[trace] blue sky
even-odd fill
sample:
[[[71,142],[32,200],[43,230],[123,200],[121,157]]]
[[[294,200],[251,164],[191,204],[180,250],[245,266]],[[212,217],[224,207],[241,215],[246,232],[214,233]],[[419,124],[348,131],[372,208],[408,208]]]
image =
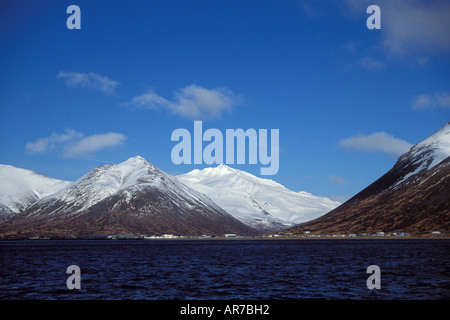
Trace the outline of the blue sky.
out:
[[[225,129],[280,129],[280,163],[277,175],[266,176],[295,191],[305,191],[342,200],[357,193],[392,167],[400,154],[436,131],[450,119],[450,40],[448,36],[450,9],[449,1],[367,1],[361,0],[299,1],[209,1],[121,1],[19,1],[2,1],[0,5],[0,69],[0,163],[34,170],[54,178],[75,180],[95,167],[107,163],[118,163],[138,154],[169,174],[181,174],[207,165],[174,165],[171,160],[171,150],[177,144],[170,139],[174,129],[183,128],[193,132],[193,120],[202,120],[204,129],[216,128],[225,133]],[[366,7],[375,3],[381,8],[381,30],[368,30]],[[77,4],[81,10],[81,29],[69,30],[66,25],[68,5]],[[230,165],[259,176],[260,165]]]

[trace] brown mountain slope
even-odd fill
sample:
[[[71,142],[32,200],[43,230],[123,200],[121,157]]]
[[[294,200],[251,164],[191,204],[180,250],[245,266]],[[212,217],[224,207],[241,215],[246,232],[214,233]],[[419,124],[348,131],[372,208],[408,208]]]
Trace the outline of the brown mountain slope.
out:
[[[289,229],[287,232],[298,233],[309,231],[314,234],[344,234],[357,233],[392,232],[427,233],[437,230],[448,233],[450,232],[450,156],[448,156],[450,148],[450,122],[433,135],[411,148],[411,150],[400,157],[394,167],[379,179],[337,208],[316,219]]]
[[[141,157],[135,157],[116,165],[107,165],[96,168],[68,187],[56,193],[41,199],[26,209],[0,225],[0,237],[41,237],[118,234],[157,235],[170,233],[177,235],[191,235],[235,233],[245,235],[255,234],[255,230],[236,219],[219,207],[209,199],[177,181]]]
[[[444,232],[450,232],[450,160],[448,157],[444,162],[430,170],[419,175],[407,184],[402,185],[393,190],[389,189],[374,193],[370,193],[371,189],[377,189],[377,185],[383,184],[384,180],[388,179],[392,172],[388,173],[372,185],[364,190],[348,201],[325,215],[314,220],[287,230],[294,233],[302,233],[307,230],[315,234],[345,234],[374,233],[379,231],[390,232],[428,233],[437,230]]]

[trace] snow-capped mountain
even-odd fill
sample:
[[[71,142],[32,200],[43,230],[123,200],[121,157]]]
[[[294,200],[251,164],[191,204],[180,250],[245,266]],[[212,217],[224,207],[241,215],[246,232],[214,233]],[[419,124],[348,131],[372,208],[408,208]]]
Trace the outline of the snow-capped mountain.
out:
[[[306,192],[295,192],[272,180],[260,178],[244,171],[231,168],[222,164],[213,168],[197,169],[185,174],[175,177],[180,181],[192,188],[206,195],[226,211],[242,222],[260,230],[271,231],[285,229],[290,226],[315,219],[337,207],[340,203],[324,197],[316,196]]]
[[[319,218],[292,228],[290,232],[302,232],[306,230],[317,233],[370,233],[379,231],[390,232],[400,231],[415,233],[431,232],[436,230],[450,232],[450,121],[445,126],[429,137],[417,144],[399,158],[393,168],[373,183],[343,204],[334,210]]]
[[[34,215],[39,214],[44,211],[52,215],[67,211],[78,212],[88,209],[99,202],[111,196],[119,194],[123,197],[123,201],[130,202],[135,195],[134,192],[138,192],[147,188],[160,189],[169,194],[175,200],[185,200],[192,198],[206,203],[209,201],[208,205],[214,205],[211,201],[204,196],[197,193],[172,180],[169,176],[143,158],[138,156],[129,159],[122,163],[118,164],[110,164],[98,167],[93,170],[73,183],[70,187],[49,196],[38,203],[39,210],[33,210]],[[65,205],[52,208],[55,201],[63,203]]]
[[[138,156],[119,164],[112,164],[98,167],[74,182],[63,181],[47,177],[32,171],[0,164],[0,236],[32,236],[129,233],[138,234],[221,234],[226,233],[253,234],[263,231],[286,229],[294,225],[289,232],[302,232],[306,230],[317,233],[353,233],[387,231],[423,232],[433,230],[450,231],[450,122],[433,135],[412,147],[408,152],[401,156],[390,171],[342,205],[327,198],[315,196],[305,192],[294,192],[274,181],[260,178],[225,165],[193,171],[176,177],[170,176]]]
[[[8,165],[0,165],[0,220],[6,219],[20,212],[42,198],[58,191],[66,187],[71,184],[71,182],[54,179],[48,177],[33,171],[15,167]]]
[[[165,233],[184,234],[202,234],[225,233],[253,234],[255,231],[231,216],[205,196],[186,186],[157,168],[141,157],[137,156],[119,164],[111,164],[98,167],[63,189],[40,199],[21,213],[0,226],[0,233],[18,231],[22,234],[57,235],[102,234],[127,233],[152,235]]]
[[[406,153],[399,158],[397,167],[407,171],[394,185],[394,187],[399,185],[410,177],[417,174],[431,169],[440,163],[445,159],[450,156],[450,122],[449,122],[435,133],[426,139],[412,147],[409,152]]]

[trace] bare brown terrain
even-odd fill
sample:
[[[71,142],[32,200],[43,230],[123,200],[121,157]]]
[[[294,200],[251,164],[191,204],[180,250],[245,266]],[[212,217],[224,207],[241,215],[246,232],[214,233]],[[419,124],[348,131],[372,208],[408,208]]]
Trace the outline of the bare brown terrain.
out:
[[[292,228],[286,231],[296,233],[302,233],[307,230],[314,234],[335,233],[351,234],[385,232],[406,232],[416,234],[428,233],[439,230],[446,233],[450,232],[450,157],[429,171],[420,173],[396,187],[393,187],[393,182],[397,181],[400,167],[399,163],[386,174],[342,205],[317,219]]]

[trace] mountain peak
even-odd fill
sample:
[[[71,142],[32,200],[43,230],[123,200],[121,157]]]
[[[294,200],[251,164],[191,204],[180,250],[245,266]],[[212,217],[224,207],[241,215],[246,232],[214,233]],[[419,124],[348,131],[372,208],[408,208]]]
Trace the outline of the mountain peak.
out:
[[[292,225],[313,219],[337,207],[340,203],[331,200],[323,197],[314,196],[308,193],[297,193],[272,180],[255,176],[247,172],[221,164],[216,167],[205,168],[201,170],[197,169],[185,174],[177,176],[177,180],[207,196],[234,217],[252,227],[262,230],[269,231],[280,230]]]
[[[256,231],[230,215],[204,195],[179,182],[154,166],[141,156],[136,156],[118,164],[109,164],[95,168],[72,184],[61,190],[48,196],[39,198],[21,208],[20,214],[4,216],[8,224],[0,224],[0,235],[11,234],[43,235],[86,234],[112,234],[116,233],[155,234],[169,233],[178,234],[210,234],[227,233],[254,234]],[[3,209],[5,201],[0,201],[0,215]]]
[[[405,181],[410,177],[416,174],[433,168],[450,156],[450,122],[447,122],[445,125],[433,134],[419,143],[415,145],[407,152],[400,157],[395,167],[402,167],[407,169],[403,178],[399,180],[396,184],[397,185]]]
[[[198,176],[196,175],[200,174],[203,176],[209,176],[214,177],[221,176],[229,174],[236,174],[243,171],[241,171],[230,167],[224,164],[220,164],[215,167],[208,167],[201,169],[195,169],[185,174],[185,175]]]
[[[154,174],[163,174],[160,170],[143,157],[138,155],[139,156],[132,157],[121,163],[113,165],[117,170],[121,171],[124,176],[138,175],[140,171],[143,175]]]
[[[432,146],[443,148],[448,150],[450,156],[450,122],[447,122],[445,125],[433,134],[412,148],[417,147],[429,145],[434,145]]]
[[[127,160],[142,161],[147,161],[145,158],[139,155],[133,157],[131,157]]]
[[[140,164],[138,163],[146,164],[150,164],[147,159],[139,155],[133,157],[131,157],[121,163],[124,164]]]
[[[228,166],[224,164],[219,164],[216,168],[212,168],[213,170],[218,171],[222,173],[234,173],[238,172],[238,170]]]

